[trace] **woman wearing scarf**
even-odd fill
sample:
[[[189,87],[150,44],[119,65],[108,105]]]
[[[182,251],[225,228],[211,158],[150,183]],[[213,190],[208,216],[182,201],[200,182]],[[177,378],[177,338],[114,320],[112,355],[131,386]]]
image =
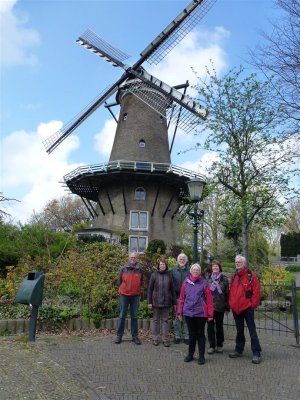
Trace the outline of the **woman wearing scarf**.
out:
[[[214,352],[221,353],[223,352],[224,333],[223,325],[224,315],[225,311],[229,313],[229,306],[228,302],[229,292],[229,281],[226,276],[222,274],[222,268],[220,262],[217,260],[212,260],[212,270],[211,274],[208,279],[210,286],[210,290],[213,297],[214,313],[213,320],[209,321],[207,331],[208,336],[209,344],[208,354],[213,354]]]
[[[208,281],[201,276],[201,268],[199,264],[193,264],[190,269],[190,276],[183,281],[181,288],[178,307],[178,319],[181,320],[183,315],[185,318],[187,323],[189,334],[189,350],[187,355],[184,360],[185,362],[189,362],[193,360],[193,358],[196,346],[196,342],[198,343],[199,355],[198,363],[201,365],[205,364],[205,328],[206,320],[211,321],[213,318],[213,301],[209,286]]]

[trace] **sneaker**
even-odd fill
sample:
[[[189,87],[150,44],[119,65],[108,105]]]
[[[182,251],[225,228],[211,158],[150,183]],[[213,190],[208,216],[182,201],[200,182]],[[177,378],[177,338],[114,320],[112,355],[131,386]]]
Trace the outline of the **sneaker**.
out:
[[[170,345],[169,341],[164,341],[163,344],[165,347],[170,347]]]
[[[217,347],[216,352],[217,353],[223,353],[223,347],[221,346],[219,347]]]
[[[137,337],[133,337],[132,340],[136,345],[141,345],[141,342],[139,338]]]
[[[185,339],[183,340],[184,344],[189,345],[189,339]]]
[[[215,351],[216,350],[212,347],[210,347],[207,352],[209,354],[213,354]]]
[[[159,341],[157,340],[153,340],[152,344],[153,342],[153,345],[158,346],[159,345]]]
[[[259,355],[253,355],[252,362],[254,364],[260,364],[261,362],[261,356]]]
[[[122,337],[121,336],[117,336],[114,342],[116,344],[120,344],[122,341]]]
[[[185,357],[184,362],[189,362],[193,360],[193,355],[189,354]]]
[[[240,353],[236,351],[229,353],[229,358],[237,358],[242,357],[242,353]]]
[[[204,365],[205,363],[205,359],[202,355],[200,358],[199,356],[198,364],[200,365]]]
[[[180,342],[180,338],[175,338],[174,341],[175,344],[179,344]]]

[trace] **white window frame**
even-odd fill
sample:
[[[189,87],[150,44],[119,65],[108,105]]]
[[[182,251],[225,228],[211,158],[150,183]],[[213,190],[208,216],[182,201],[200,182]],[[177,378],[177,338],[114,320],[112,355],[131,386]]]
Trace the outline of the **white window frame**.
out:
[[[131,210],[130,212],[129,229],[133,231],[148,231],[148,230],[149,212],[147,211],[135,210]],[[140,215],[141,213],[145,213],[146,215],[146,227],[132,227],[131,223],[132,221],[132,214],[134,213],[138,213]]]
[[[139,246],[139,239],[145,239],[145,250],[147,249],[148,243],[148,236],[141,236],[133,235],[129,235],[129,251],[136,251],[138,253],[144,253],[144,251],[140,251]],[[132,249],[131,246],[131,239],[133,238],[137,239],[138,244],[138,248],[136,249]]]

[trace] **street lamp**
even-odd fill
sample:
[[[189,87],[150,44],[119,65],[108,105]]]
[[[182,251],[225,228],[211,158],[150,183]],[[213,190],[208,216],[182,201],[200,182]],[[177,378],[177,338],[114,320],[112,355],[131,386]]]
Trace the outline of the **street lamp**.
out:
[[[203,189],[206,182],[198,178],[194,178],[187,182],[190,198],[193,204],[193,209],[187,212],[190,218],[193,226],[193,263],[199,262],[198,251],[198,232],[199,224],[204,215],[204,211],[199,209],[199,202],[201,201]]]

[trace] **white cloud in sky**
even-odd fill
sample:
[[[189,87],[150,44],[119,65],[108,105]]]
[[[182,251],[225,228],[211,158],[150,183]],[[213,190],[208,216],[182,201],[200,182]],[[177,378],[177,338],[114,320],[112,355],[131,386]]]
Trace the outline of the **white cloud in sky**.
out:
[[[103,129],[98,133],[94,136],[94,146],[96,150],[100,155],[104,156],[108,156],[110,155],[117,126],[116,122],[114,119],[110,119],[105,121]]]
[[[183,168],[197,172],[198,172],[207,176],[208,176],[208,172],[211,167],[213,162],[217,161],[219,158],[218,154],[215,152],[207,152],[209,153],[204,153],[198,160],[194,161],[189,161],[185,162],[180,165]]]
[[[24,27],[28,21],[28,16],[24,13],[17,13],[14,7],[18,0],[0,0],[0,44],[1,48],[0,57],[0,64],[6,67],[20,65],[35,65],[39,62],[37,56],[31,52],[31,49],[40,44],[40,35],[36,30]]]
[[[39,124],[35,132],[27,132],[23,130],[19,131],[13,132],[1,140],[2,157],[0,169],[1,183],[1,190],[6,197],[18,199],[21,203],[10,202],[6,211],[10,212],[16,223],[18,220],[25,222],[34,210],[38,212],[42,209],[46,202],[50,199],[62,196],[65,192],[60,182],[63,176],[80,165],[68,162],[71,152],[79,147],[79,138],[75,136],[70,136],[52,153],[48,156],[41,142],[63,126],[61,121],[53,121]]]
[[[194,31],[184,38],[156,67],[146,68],[155,76],[169,85],[176,85],[184,83],[187,79],[192,86],[197,82],[197,78],[192,70],[192,68],[196,71],[199,76],[204,77],[206,71],[205,67],[210,65],[211,59],[218,74],[227,67],[227,57],[222,47],[223,41],[229,38],[230,33],[222,27],[216,27],[212,32]],[[189,92],[192,96],[194,93],[190,87]]]

